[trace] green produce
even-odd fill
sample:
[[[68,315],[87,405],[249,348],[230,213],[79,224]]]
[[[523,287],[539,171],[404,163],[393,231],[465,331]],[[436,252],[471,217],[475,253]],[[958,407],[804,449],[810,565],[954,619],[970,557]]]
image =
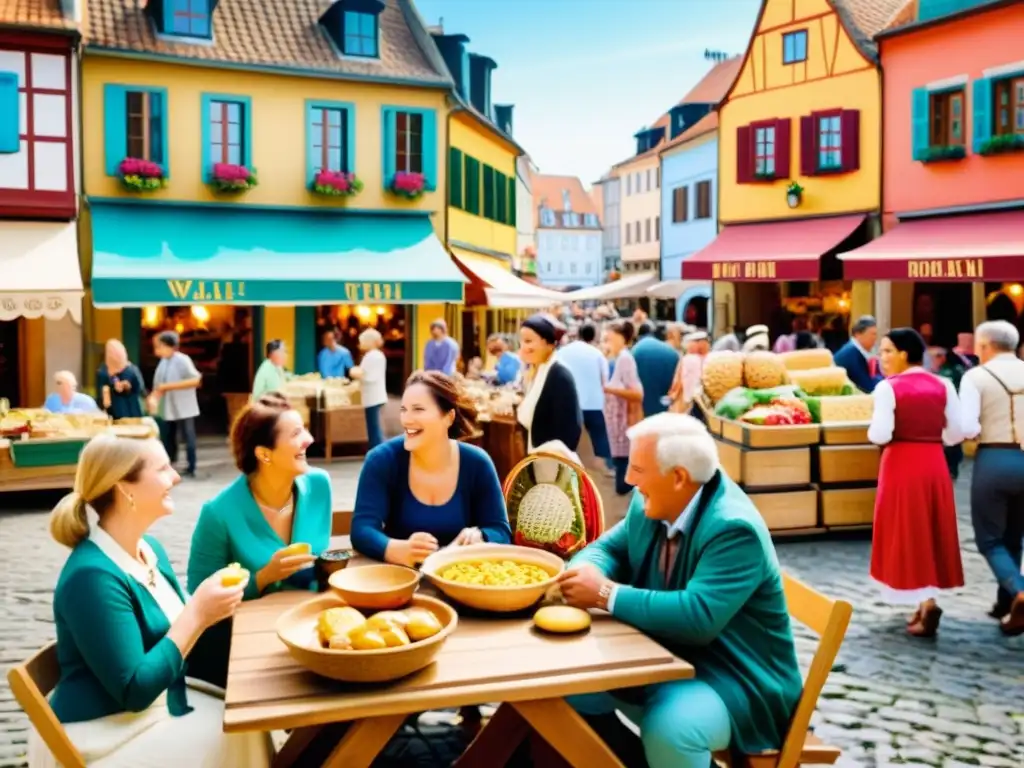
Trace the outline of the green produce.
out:
[[[715,415],[725,419],[733,420],[737,419],[756,405],[757,401],[752,390],[742,387],[736,387],[725,394],[715,405]]]
[[[771,403],[775,400],[789,400],[797,397],[797,387],[794,385],[783,385],[767,389],[751,390],[751,393],[757,405],[766,405]]]

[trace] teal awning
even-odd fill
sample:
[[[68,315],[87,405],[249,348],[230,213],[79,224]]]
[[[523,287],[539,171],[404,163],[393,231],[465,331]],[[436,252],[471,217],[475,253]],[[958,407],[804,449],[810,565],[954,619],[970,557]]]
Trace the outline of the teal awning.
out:
[[[444,249],[427,216],[385,216],[332,210],[323,212],[190,206],[123,204],[92,201],[93,258],[92,279],[93,301],[98,306],[186,305],[190,304],[305,305],[344,303],[462,303],[465,278]]]

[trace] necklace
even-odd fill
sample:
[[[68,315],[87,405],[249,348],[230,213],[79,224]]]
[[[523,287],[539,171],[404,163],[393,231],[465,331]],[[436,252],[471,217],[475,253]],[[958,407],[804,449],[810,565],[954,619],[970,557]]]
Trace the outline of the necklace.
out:
[[[294,496],[290,495],[287,503],[283,507],[278,508],[265,504],[256,493],[253,489],[252,494],[257,504],[263,511],[271,513],[273,515],[280,515],[290,511],[293,506],[293,500]]]

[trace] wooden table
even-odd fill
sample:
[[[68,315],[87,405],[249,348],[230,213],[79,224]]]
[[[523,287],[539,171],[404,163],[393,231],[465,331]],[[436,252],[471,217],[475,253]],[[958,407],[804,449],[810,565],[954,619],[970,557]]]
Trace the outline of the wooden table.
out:
[[[458,627],[429,667],[397,682],[375,685],[344,684],[322,678],[297,665],[273,629],[281,612],[311,597],[308,593],[284,592],[242,604],[234,619],[224,718],[225,732],[293,730],[274,766],[290,765],[325,724],[355,720],[324,765],[330,768],[368,768],[409,715],[428,710],[504,702],[461,759],[458,766],[503,766],[532,727],[572,765],[590,768],[622,768],[615,755],[563,698],[567,696],[693,678],[694,668],[636,630],[603,613],[595,614],[592,629],[584,635],[564,637],[542,635],[533,630],[530,619],[460,618]]]

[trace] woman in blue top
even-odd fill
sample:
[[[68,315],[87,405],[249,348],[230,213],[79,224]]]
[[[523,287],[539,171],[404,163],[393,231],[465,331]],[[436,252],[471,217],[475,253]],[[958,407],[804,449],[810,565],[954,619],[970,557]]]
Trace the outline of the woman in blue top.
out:
[[[240,476],[203,507],[193,533],[187,572],[190,589],[234,561],[252,573],[243,598],[254,599],[268,593],[287,589],[308,590],[316,586],[312,567],[317,555],[329,547],[332,513],[331,480],[325,471],[310,468],[305,453],[313,441],[300,416],[280,393],[270,391],[244,408],[231,429],[231,444]],[[217,685],[225,684],[231,630],[226,622],[208,632],[196,654],[192,674]],[[299,554],[293,546],[307,544],[306,552]]]
[[[408,379],[401,403],[401,421],[404,434],[373,449],[367,455],[359,477],[351,535],[353,548],[373,559],[410,566],[422,561],[440,546],[486,542],[509,543],[512,537],[498,475],[490,457],[477,447],[457,441],[474,431],[474,413],[452,378],[437,371],[416,372]]]
[[[223,704],[219,698],[185,684],[186,659],[204,629],[233,614],[246,585],[222,586],[222,573],[215,573],[197,585],[191,598],[182,591],[162,545],[144,533],[159,519],[174,512],[171,490],[180,480],[160,442],[101,435],[88,442],[80,457],[73,491],[56,506],[49,523],[53,539],[73,549],[60,574],[53,599],[60,677],[49,703],[86,764],[114,768],[146,766],[225,768],[268,766],[272,748],[264,734],[223,734]],[[29,767],[50,768],[58,763],[35,732],[29,735]],[[98,522],[91,527],[86,509],[94,510]]]
[[[99,366],[96,383],[97,390],[100,394],[103,408],[113,419],[134,418],[141,418],[143,414],[142,404],[147,395],[141,372],[136,365],[129,360],[126,348],[119,340],[112,339],[107,341],[105,349],[105,361]]]

